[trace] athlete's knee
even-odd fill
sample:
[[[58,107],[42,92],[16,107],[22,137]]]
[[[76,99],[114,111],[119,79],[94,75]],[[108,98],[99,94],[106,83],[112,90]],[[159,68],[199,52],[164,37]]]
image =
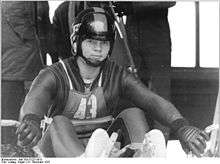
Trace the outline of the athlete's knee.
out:
[[[153,129],[147,133],[148,135],[152,136],[156,136],[160,138],[164,138],[163,132],[161,130],[157,129]]]
[[[119,117],[144,117],[145,115],[143,111],[139,108],[135,107],[131,108],[129,108],[122,111],[119,115]]]

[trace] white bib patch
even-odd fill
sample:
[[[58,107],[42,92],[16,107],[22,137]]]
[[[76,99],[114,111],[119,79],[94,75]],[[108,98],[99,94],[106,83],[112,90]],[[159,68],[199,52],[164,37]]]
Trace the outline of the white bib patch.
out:
[[[74,115],[74,118],[79,119],[85,119],[86,117],[86,109],[90,112],[91,116],[91,117],[88,118],[96,118],[97,114],[97,99],[95,95],[93,94],[88,98],[88,102],[86,98],[82,98],[79,105],[78,109]],[[87,109],[88,108],[90,109]]]

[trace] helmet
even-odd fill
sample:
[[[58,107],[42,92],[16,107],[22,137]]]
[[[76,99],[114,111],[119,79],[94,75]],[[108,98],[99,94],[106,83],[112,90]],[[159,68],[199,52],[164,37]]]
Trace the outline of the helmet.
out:
[[[110,15],[108,12],[101,8],[97,7],[92,7],[94,8],[89,8],[84,10],[78,14],[72,27],[73,27],[73,32],[71,36],[71,43],[74,54],[83,57],[86,62],[87,62],[85,58],[82,53],[81,46],[82,41],[86,39],[93,39],[105,41],[110,41],[110,49],[108,53],[108,55],[110,55],[113,47],[115,36],[115,31],[114,20]]]

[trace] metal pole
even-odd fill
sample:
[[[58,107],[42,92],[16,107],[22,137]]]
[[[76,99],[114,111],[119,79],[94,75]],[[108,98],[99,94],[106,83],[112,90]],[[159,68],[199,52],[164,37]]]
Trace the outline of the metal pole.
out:
[[[117,28],[121,38],[123,40],[127,54],[130,64],[129,68],[128,66],[128,71],[130,71],[130,72],[135,74],[136,77],[137,75],[137,70],[134,63],[129,47],[127,41],[126,29],[125,29],[122,18],[120,18],[118,22],[117,17],[113,8],[113,5],[111,1],[109,1],[109,5],[113,15],[114,15],[115,21],[116,24],[115,24]]]
[[[195,4],[195,9],[196,15],[195,19],[196,23],[196,68],[199,67],[200,67],[200,12],[199,14],[200,10],[199,5],[199,1],[196,1]]]

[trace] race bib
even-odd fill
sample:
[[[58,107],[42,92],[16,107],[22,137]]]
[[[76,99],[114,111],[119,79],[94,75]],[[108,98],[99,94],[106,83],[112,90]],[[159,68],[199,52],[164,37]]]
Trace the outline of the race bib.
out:
[[[78,109],[74,115],[74,118],[79,119],[85,119],[96,118],[97,114],[97,99],[95,95],[93,93],[90,97],[84,98],[81,99]]]

